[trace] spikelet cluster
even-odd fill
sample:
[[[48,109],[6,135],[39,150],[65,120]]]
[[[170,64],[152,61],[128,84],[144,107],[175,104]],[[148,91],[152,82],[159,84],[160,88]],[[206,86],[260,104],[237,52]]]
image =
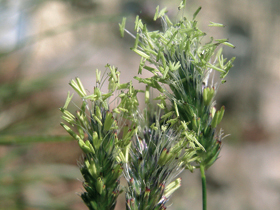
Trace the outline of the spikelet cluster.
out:
[[[127,209],[130,210],[136,210],[153,209],[157,210],[162,209],[166,209],[166,203],[174,191],[180,187],[181,183],[181,179],[176,177],[186,168],[193,169],[192,162],[196,160],[194,157],[196,148],[190,148],[190,141],[183,137],[182,133],[165,122],[169,120],[162,121],[160,117],[160,108],[149,108],[149,106],[139,118],[139,127],[133,142],[130,153],[131,158],[125,171],[125,176],[128,181],[128,188],[126,193]]]
[[[196,17],[201,8],[196,11],[190,20],[184,17],[173,24],[166,14],[166,8],[161,10],[157,7],[154,20],[160,18],[163,23],[163,31],[149,31],[137,15],[135,23],[135,36],[125,29],[125,18],[120,26],[121,36],[126,32],[135,38],[135,43],[132,50],[141,57],[138,73],[141,74],[144,69],[150,72],[154,75],[148,78],[133,77],[140,82],[146,84],[146,90],[135,90],[131,83],[120,84],[120,73],[115,67],[108,65],[109,73],[101,75],[100,71],[96,70],[96,85],[92,94],[88,94],[78,77],[69,84],[81,98],[82,103],[78,111],[74,114],[68,110],[68,106],[73,96],[69,92],[64,106],[60,110],[63,114],[62,119],[69,124],[60,123],[64,129],[76,140],[84,155],[79,164],[84,179],[83,184],[85,191],[81,193],[81,197],[90,210],[109,210],[115,208],[117,197],[126,188],[126,210],[161,210],[166,209],[166,203],[174,191],[180,187],[181,179],[176,177],[185,169],[192,171],[196,168],[200,168],[204,178],[204,170],[210,167],[217,159],[221,148],[222,131],[218,132],[216,130],[224,115],[225,107],[216,110],[214,98],[217,92],[218,86],[225,81],[224,79],[233,65],[234,58],[228,60],[223,57],[222,48],[218,49],[221,44],[231,47],[235,47],[225,39],[211,39],[208,43],[202,45],[202,40],[206,34],[197,28]],[[138,93],[145,93],[146,108],[143,112],[139,111]],[[129,186],[121,188],[119,180],[123,174]],[[103,93],[100,89],[106,80],[108,80],[108,93]],[[160,92],[159,96],[155,98],[150,98],[150,92],[154,89]],[[218,82],[214,82],[214,72],[219,74],[220,78]],[[221,24],[211,22],[209,26],[221,27]],[[182,1],[178,9],[184,8],[185,1]],[[115,102],[114,107],[109,106],[110,100]],[[152,105],[154,100],[158,101],[156,106]]]
[[[163,25],[163,31],[149,31],[146,25],[137,17],[135,23],[135,36],[124,28],[125,20],[120,26],[120,30],[126,32],[135,37],[135,43],[132,49],[134,52],[141,56],[141,60],[138,74],[141,74],[143,69],[152,73],[153,77],[145,78],[135,77],[139,82],[144,83],[149,87],[156,89],[170,102],[168,107],[163,103],[158,104],[162,109],[176,112],[176,114],[182,125],[185,125],[187,131],[191,132],[196,144],[204,148],[196,152],[200,160],[197,167],[201,164],[206,169],[214,163],[218,156],[220,151],[223,135],[222,131],[216,133],[216,128],[223,118],[225,107],[223,106],[216,112],[214,97],[220,84],[225,82],[224,78],[228,73],[235,58],[228,60],[223,58],[222,48],[218,49],[221,44],[231,47],[235,47],[225,39],[218,39],[214,40],[211,36],[209,43],[202,44],[205,33],[198,29],[197,24],[196,17],[201,8],[194,13],[193,18],[189,20],[184,16],[177,23],[172,23],[166,14],[166,7],[160,11],[158,6],[154,19],[161,18]],[[216,71],[220,76],[220,82],[214,84],[214,74]],[[220,24],[211,22],[209,26],[223,26]],[[183,4],[178,8],[180,9],[185,5]]]
[[[119,73],[116,68],[106,65],[111,70],[107,77],[109,81],[109,92],[105,94],[101,92],[101,86],[104,81],[100,79],[101,72],[96,70],[97,80],[93,94],[87,94],[79,78],[70,82],[71,86],[82,99],[82,104],[75,115],[68,111],[68,106],[73,96],[68,93],[68,96],[65,105],[60,109],[63,114],[62,118],[72,127],[73,127],[79,132],[74,132],[70,127],[63,123],[60,123],[64,128],[77,142],[84,154],[83,160],[79,163],[81,172],[84,179],[83,184],[85,191],[81,193],[81,197],[90,210],[109,210],[115,208],[117,198],[120,193],[120,187],[119,180],[123,170],[123,164],[128,161],[128,156],[131,143],[131,139],[137,128],[124,125],[120,130],[118,120],[122,113],[126,113],[129,106],[133,106],[133,103],[127,103],[125,99],[122,99],[122,103],[112,111],[109,110],[109,99],[117,90],[130,85],[128,84],[121,86],[119,82]],[[122,135],[119,134],[122,129]]]

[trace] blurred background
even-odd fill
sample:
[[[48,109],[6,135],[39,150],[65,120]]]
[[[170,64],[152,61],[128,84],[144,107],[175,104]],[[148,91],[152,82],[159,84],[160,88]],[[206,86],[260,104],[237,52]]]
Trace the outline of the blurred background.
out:
[[[95,69],[104,70],[107,63],[117,66],[121,73],[122,82],[130,81],[137,72],[140,58],[129,49],[133,46],[133,40],[128,36],[120,39],[118,24],[124,15],[128,18],[126,27],[132,32],[135,18],[137,14],[147,23],[150,29],[160,29],[160,23],[152,21],[156,6],[167,7],[169,16],[174,20],[179,18],[177,10],[180,1],[158,0],[60,0],[55,1],[39,0],[0,0],[0,209],[15,210],[39,210],[52,209],[87,210],[78,195],[82,190],[81,177],[77,164],[81,154],[76,142],[72,140],[60,126],[60,113],[58,108],[63,106],[67,93],[71,89],[68,82],[76,76],[80,78],[88,91],[92,92],[95,81]],[[202,5],[202,10],[197,17],[199,28],[215,38],[228,38],[237,48],[224,48],[225,57],[237,57],[234,68],[230,71],[225,84],[220,86],[217,102],[226,106],[226,114],[221,124],[225,132],[232,134],[225,139],[220,158],[207,172],[208,180],[208,208],[219,210],[274,210],[279,208],[280,202],[280,80],[280,0],[214,0],[210,1],[196,0],[188,0],[184,15],[191,17],[198,7]],[[170,210],[201,209],[201,189],[199,173],[185,171],[182,175],[182,187],[171,197]],[[209,21],[224,23],[225,28],[208,28]],[[123,195],[117,205],[117,210],[125,209]],[[142,87],[135,81],[137,88]]]

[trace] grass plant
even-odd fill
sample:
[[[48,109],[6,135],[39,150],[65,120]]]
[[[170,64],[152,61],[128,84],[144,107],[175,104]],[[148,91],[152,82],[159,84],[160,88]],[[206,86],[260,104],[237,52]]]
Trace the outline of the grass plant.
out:
[[[84,179],[83,184],[85,191],[80,195],[89,209],[114,209],[117,197],[124,190],[126,194],[126,210],[167,209],[166,204],[173,192],[180,187],[181,179],[177,176],[185,169],[192,171],[200,168],[202,184],[203,210],[207,210],[206,181],[205,172],[218,158],[224,136],[222,130],[217,129],[224,115],[225,107],[216,108],[215,98],[219,86],[225,82],[225,78],[233,64],[234,58],[228,60],[223,57],[221,45],[235,47],[225,39],[215,39],[211,37],[209,42],[203,44],[206,34],[197,28],[196,17],[201,8],[196,11],[191,19],[183,17],[174,24],[166,14],[167,8],[161,10],[157,6],[154,20],[161,19],[163,26],[163,31],[150,31],[137,15],[135,22],[135,34],[125,29],[125,17],[120,25],[120,30],[122,37],[125,32],[135,38],[135,44],[131,49],[141,57],[138,72],[141,76],[143,70],[150,72],[153,76],[146,78],[137,75],[133,78],[146,85],[146,90],[135,90],[131,83],[120,84],[120,73],[114,66],[106,65],[107,70],[102,76],[100,71],[96,70],[96,82],[93,95],[86,92],[79,78],[69,83],[82,100],[82,104],[75,114],[70,113],[67,109],[72,97],[69,93],[65,105],[60,109],[63,114],[63,118],[72,128],[62,123],[61,124],[70,135],[77,140],[78,144],[85,154],[80,164],[80,169]],[[138,94],[144,94],[146,107],[143,111],[139,110]],[[127,179],[128,187],[121,187],[119,181],[121,174]],[[104,93],[100,90],[107,79],[109,83],[108,92]],[[150,92],[159,91],[159,96],[152,98]],[[177,9],[182,10],[186,4],[183,0]],[[210,22],[209,26],[221,27],[221,24]],[[219,75],[220,80],[215,81],[215,73]]]

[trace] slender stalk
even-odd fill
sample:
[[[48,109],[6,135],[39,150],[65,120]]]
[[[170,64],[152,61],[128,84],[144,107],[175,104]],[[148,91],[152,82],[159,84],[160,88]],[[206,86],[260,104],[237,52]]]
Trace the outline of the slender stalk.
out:
[[[203,206],[203,210],[207,210],[207,191],[206,193],[207,188],[206,183],[205,168],[203,165],[200,165],[201,178],[202,184],[202,196]]]

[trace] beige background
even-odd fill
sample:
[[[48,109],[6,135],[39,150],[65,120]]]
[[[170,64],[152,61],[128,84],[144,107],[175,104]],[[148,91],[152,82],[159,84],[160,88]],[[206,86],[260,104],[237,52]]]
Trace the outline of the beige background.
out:
[[[177,6],[180,1],[174,1],[84,0],[65,1],[3,1],[0,5],[2,17],[0,21],[0,52],[5,55],[0,58],[0,82],[2,90],[9,84],[16,80],[21,80],[18,90],[28,90],[33,81],[56,72],[64,72],[53,76],[47,89],[38,90],[28,97],[14,102],[0,99],[0,131],[2,135],[53,135],[66,134],[59,126],[60,118],[58,107],[63,106],[67,92],[70,88],[67,83],[76,76],[80,77],[88,91],[92,93],[95,77],[95,69],[105,70],[104,66],[108,63],[117,67],[121,72],[122,82],[129,81],[137,74],[140,58],[129,49],[133,44],[133,40],[127,36],[121,40],[118,29],[118,24],[124,15],[128,17],[127,27],[132,31],[135,14],[141,10],[146,21],[153,17],[156,5],[168,6],[169,14],[175,21],[178,17]],[[280,140],[279,136],[280,116],[280,73],[279,69],[280,63],[280,4],[278,0],[227,0],[198,1],[188,0],[185,15],[190,18],[199,5],[203,8],[197,17],[199,27],[209,35],[218,38],[229,38],[230,42],[236,45],[236,49],[225,48],[225,57],[237,56],[235,66],[228,75],[226,84],[220,86],[217,102],[226,106],[226,114],[221,124],[226,133],[232,134],[224,141],[220,159],[207,171],[208,179],[208,208],[219,210],[261,210],[278,209],[280,205]],[[22,153],[8,165],[1,169],[3,176],[0,183],[0,187],[8,189],[15,183],[15,178],[9,175],[10,171],[16,171],[26,178],[19,191],[19,197],[0,196],[1,209],[49,209],[54,204],[66,209],[86,209],[80,199],[74,192],[82,192],[81,182],[74,178],[80,177],[76,161],[81,156],[75,141],[61,143],[43,143],[21,146],[0,146],[0,157],[5,158],[15,149],[21,147]],[[182,187],[171,197],[170,210],[201,209],[201,196],[199,174],[185,171],[182,175]],[[226,28],[208,28],[209,21],[224,23]],[[118,203],[118,209],[125,209],[123,196]],[[27,182],[27,178],[36,176],[40,178]],[[149,24],[152,29],[160,26]],[[134,81],[136,88],[142,87]]]

